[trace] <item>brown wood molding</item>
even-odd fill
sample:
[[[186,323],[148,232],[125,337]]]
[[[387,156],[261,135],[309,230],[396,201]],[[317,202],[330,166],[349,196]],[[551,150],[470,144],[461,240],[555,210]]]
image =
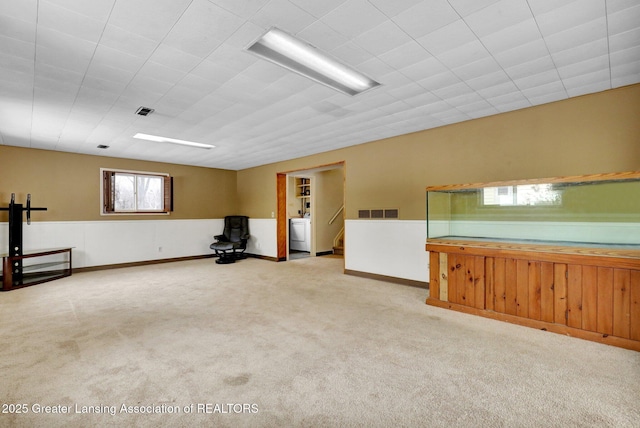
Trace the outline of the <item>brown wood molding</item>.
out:
[[[426,187],[426,191],[448,191],[481,188],[536,184],[555,183],[590,182],[616,180],[621,180],[640,179],[640,171],[631,171],[629,172],[607,173],[584,175],[531,179],[492,182],[484,183],[474,183],[431,186]]]
[[[343,274],[354,276],[370,279],[394,283],[404,285],[425,289],[429,289],[429,283],[420,281],[412,280],[389,276],[374,274],[366,272],[345,269]]]
[[[574,328],[564,325],[530,319],[502,313],[479,309],[449,302],[445,302],[431,298],[427,298],[426,303],[428,305],[454,310],[460,312],[492,319],[500,321],[505,321],[510,323],[566,335],[573,337],[587,340],[640,352],[640,342],[633,340],[618,337]]]
[[[493,257],[497,256],[518,259],[535,259],[539,261],[565,263],[573,263],[594,266],[600,266],[604,264],[612,267],[634,269],[640,269],[640,250],[629,250],[598,248],[578,247],[538,244],[528,244],[488,241],[475,241],[457,240],[436,238],[428,240],[425,249],[429,251],[473,255]]]

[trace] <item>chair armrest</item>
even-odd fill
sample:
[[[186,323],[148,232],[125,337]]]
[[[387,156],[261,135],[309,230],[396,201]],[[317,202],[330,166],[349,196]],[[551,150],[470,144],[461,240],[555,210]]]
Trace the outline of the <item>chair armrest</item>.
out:
[[[242,235],[241,238],[243,240],[248,240],[250,238],[250,234],[244,234],[246,235]]]
[[[222,240],[226,241],[226,237],[223,235],[215,235],[214,238],[215,240],[220,241]]]

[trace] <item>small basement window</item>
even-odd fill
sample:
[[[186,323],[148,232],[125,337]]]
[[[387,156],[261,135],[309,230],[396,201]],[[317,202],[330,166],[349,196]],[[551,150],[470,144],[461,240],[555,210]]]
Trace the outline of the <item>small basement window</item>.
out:
[[[102,214],[167,214],[173,210],[173,194],[172,177],[164,173],[138,172],[134,171],[112,170],[102,168],[101,173],[102,184],[101,189]]]

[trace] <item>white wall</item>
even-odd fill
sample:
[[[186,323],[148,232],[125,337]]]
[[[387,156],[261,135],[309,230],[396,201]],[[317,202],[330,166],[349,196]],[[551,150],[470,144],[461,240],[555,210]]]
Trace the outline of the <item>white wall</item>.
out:
[[[426,239],[426,222],[421,220],[345,220],[345,269],[424,282],[429,282],[429,256],[425,249]]]
[[[220,219],[208,219],[206,220],[164,220],[106,221],[32,222],[31,226],[23,222],[23,247],[25,251],[61,247],[73,247],[73,267],[85,267],[182,257],[212,254],[209,245],[214,241],[213,236],[222,233],[224,221]],[[8,223],[0,223],[0,252],[5,253],[8,246]]]
[[[277,258],[277,223],[276,219],[259,219],[249,218],[249,229],[251,237],[248,242],[246,252],[251,254],[274,258]]]

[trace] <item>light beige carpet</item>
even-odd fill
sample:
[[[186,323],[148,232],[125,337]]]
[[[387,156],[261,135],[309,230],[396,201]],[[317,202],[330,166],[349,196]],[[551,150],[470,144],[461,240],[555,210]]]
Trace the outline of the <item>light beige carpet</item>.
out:
[[[426,290],[344,275],[340,258],[321,257],[278,263],[250,258],[232,265],[216,265],[212,259],[77,274],[58,281],[0,294],[0,403],[0,426],[33,427],[77,426],[380,427],[640,427],[640,353],[436,308],[424,305]],[[161,413],[127,413],[131,411],[155,411]],[[66,410],[67,414],[43,413]]]

